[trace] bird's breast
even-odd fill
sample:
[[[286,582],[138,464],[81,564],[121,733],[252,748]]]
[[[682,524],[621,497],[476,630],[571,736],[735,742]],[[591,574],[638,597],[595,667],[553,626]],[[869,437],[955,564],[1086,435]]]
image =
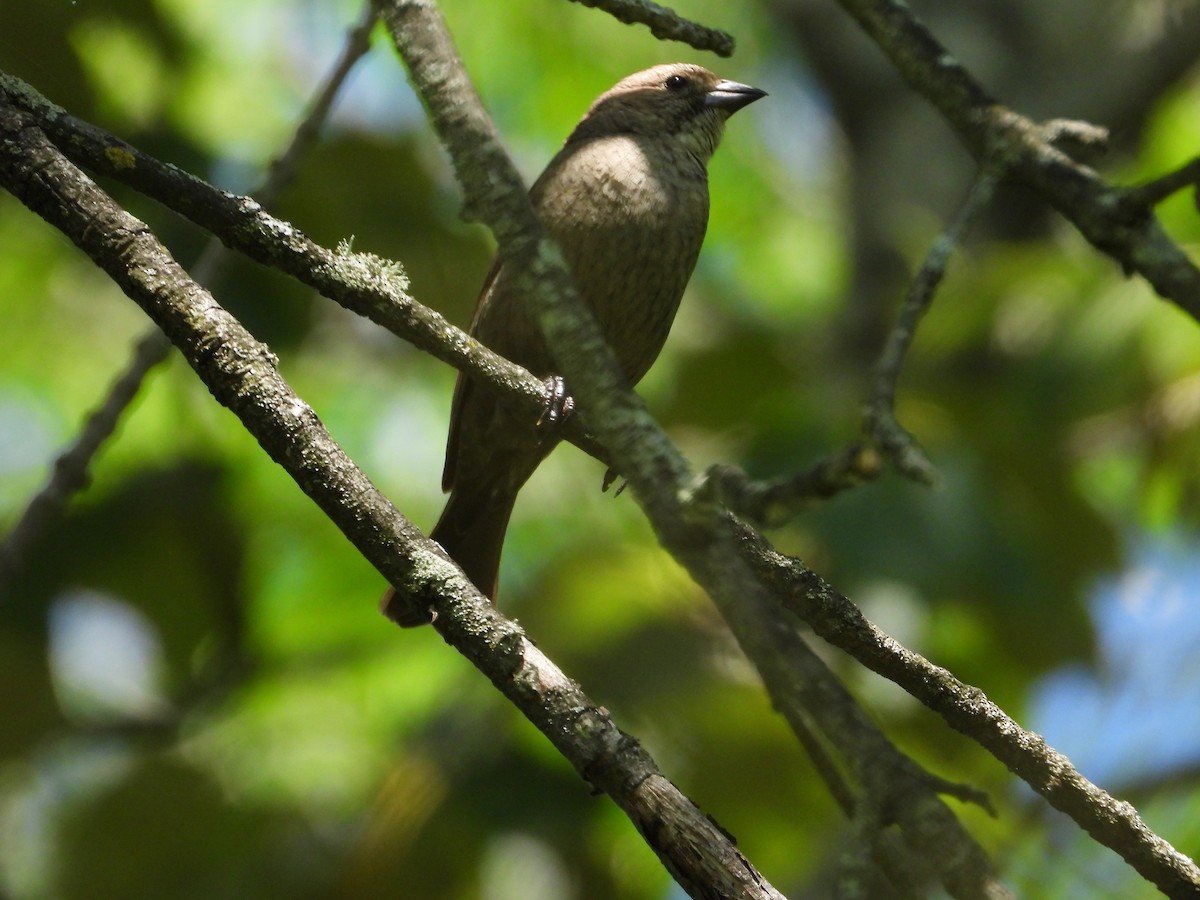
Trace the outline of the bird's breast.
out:
[[[705,233],[708,213],[707,179],[704,166],[683,148],[665,142],[624,135],[593,140],[558,156],[535,190],[535,202],[546,230],[558,241],[582,297],[591,308],[631,382],[637,382],[660,351],[697,259]]]
[[[653,141],[631,135],[618,135],[593,140],[560,156],[547,172],[547,184],[540,203],[543,220],[550,230],[584,228],[608,230],[618,227],[653,230],[671,228],[698,217],[706,221],[708,204],[707,181],[704,167],[682,147],[666,141]]]

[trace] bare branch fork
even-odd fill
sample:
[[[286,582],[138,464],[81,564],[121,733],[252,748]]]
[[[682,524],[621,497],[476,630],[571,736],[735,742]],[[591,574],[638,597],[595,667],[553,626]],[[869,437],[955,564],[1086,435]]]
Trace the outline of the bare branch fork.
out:
[[[896,389],[905,357],[914,337],[920,320],[928,309],[942,280],[951,257],[970,226],[990,201],[996,185],[996,174],[984,169],[976,178],[964,203],[945,229],[935,240],[912,282],[906,299],[879,360],[864,418],[864,428],[900,473],[918,482],[932,486],[938,478],[933,465],[910,433],[899,424],[895,414]]]
[[[690,501],[719,503],[760,528],[783,525],[808,505],[881,476],[885,459],[903,475],[928,486],[935,485],[938,473],[915,438],[899,422],[895,413],[896,388],[919,322],[932,303],[952,255],[972,223],[991,200],[998,178],[987,169],[978,174],[962,206],[935,240],[911,284],[903,306],[878,361],[870,395],[864,410],[863,427],[873,444],[852,443],[837,454],[795,475],[758,482],[752,481],[736,466],[719,464],[710,467],[689,486],[685,495]]]
[[[1102,128],[1059,120],[1039,124],[996,102],[900,0],[836,0],[890,60],[908,84],[936,107],[980,165],[999,165],[1006,176],[1033,189],[1077,228],[1090,243],[1119,263],[1125,272],[1140,274],[1157,293],[1200,321],[1200,269],[1162,228],[1152,210],[1154,197],[1139,193],[1138,189],[1110,186],[1093,170],[1071,158],[1071,150],[1104,142]]]

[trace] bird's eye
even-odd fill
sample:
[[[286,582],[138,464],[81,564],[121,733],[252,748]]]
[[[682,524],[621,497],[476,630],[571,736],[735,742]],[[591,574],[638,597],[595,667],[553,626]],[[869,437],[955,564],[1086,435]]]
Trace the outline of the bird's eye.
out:
[[[671,91],[677,91],[681,90],[689,84],[689,80],[685,76],[676,74],[669,77],[665,80],[664,84],[667,89]]]

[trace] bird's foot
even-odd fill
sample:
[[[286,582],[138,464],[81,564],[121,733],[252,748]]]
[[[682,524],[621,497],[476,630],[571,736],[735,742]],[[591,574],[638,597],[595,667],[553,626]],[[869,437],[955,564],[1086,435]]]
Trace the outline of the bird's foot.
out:
[[[567,392],[564,379],[560,376],[551,376],[545,380],[546,398],[546,405],[538,420],[538,427],[545,425],[557,425],[566,420],[574,408],[574,400]]]

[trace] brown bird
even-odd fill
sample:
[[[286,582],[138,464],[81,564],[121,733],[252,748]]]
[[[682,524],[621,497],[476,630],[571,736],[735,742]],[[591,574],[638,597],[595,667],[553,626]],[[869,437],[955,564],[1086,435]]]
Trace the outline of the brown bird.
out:
[[[709,204],[706,168],[731,114],[765,95],[763,90],[723,79],[695,64],[660,65],[627,77],[597,99],[531,189],[531,201],[548,234],[557,241],[583,301],[589,306],[631,387],[641,379],[660,352],[696,262],[706,230]],[[495,600],[502,543],[517,493],[558,440],[551,428],[460,374],[453,399],[442,488],[451,494],[432,535],[481,591]],[[486,346],[542,378],[555,375],[554,359],[505,265],[497,259],[485,281],[469,332]],[[381,602],[386,614],[404,626],[430,622],[430,612],[405,606],[390,589]]]

